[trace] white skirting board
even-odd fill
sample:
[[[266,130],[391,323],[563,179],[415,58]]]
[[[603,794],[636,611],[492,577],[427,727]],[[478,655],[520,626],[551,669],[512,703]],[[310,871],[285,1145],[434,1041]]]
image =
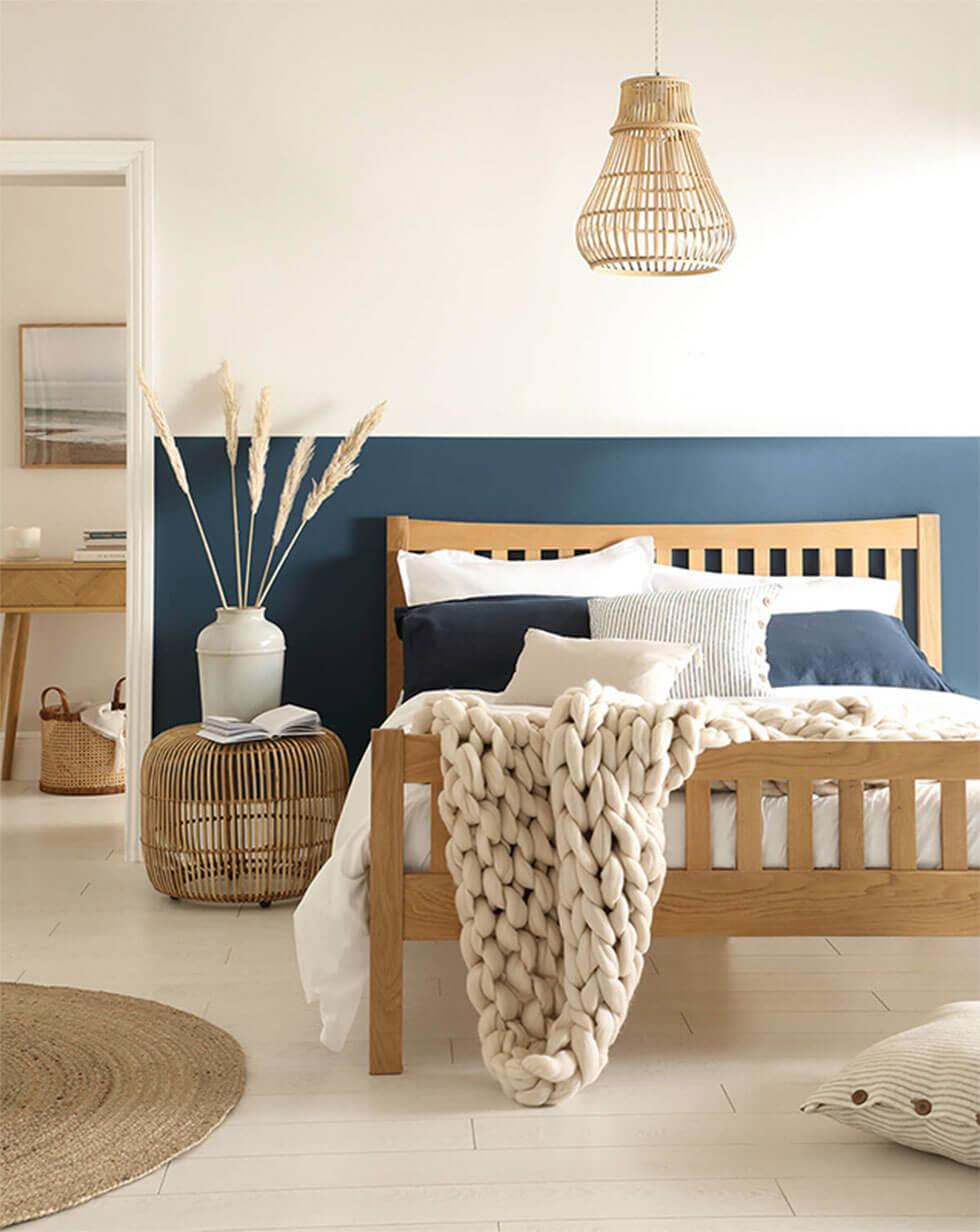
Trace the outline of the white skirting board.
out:
[[[40,774],[40,732],[19,732],[16,738],[11,778],[15,781],[37,781]]]

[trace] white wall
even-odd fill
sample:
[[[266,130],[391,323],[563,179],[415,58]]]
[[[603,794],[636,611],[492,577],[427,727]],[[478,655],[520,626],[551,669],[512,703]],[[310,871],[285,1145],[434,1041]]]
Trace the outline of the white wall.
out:
[[[18,324],[24,323],[125,321],[128,266],[125,191],[120,187],[23,186],[13,183],[0,187],[0,525],[39,525],[42,530],[42,556],[70,558],[85,529],[126,527],[125,472],[119,469],[19,468]],[[33,615],[20,719],[21,733],[37,732],[40,690],[49,684],[61,685],[73,700],[105,700],[125,666],[125,618],[123,614],[59,615]],[[25,776],[34,772],[32,756],[20,764]]]
[[[689,280],[623,279],[589,272],[574,248],[574,221],[603,159],[622,77],[649,70],[651,0],[46,0],[6,0],[2,8],[2,117],[6,137],[151,137],[157,152],[158,383],[180,433],[216,433],[220,415],[205,376],[227,355],[252,393],[263,380],[273,385],[280,432],[340,430],[381,396],[391,400],[385,431],[394,434],[868,434],[976,432],[975,315],[980,107],[975,83],[980,7],[972,0],[663,0],[664,70],[691,78],[708,157],[737,222],[739,245],[723,273]]]

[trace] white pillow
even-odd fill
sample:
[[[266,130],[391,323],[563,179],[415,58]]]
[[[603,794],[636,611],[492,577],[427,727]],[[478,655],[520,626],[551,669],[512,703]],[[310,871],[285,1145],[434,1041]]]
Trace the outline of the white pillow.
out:
[[[420,554],[399,550],[397,562],[407,605],[412,605],[485,595],[504,595],[513,594],[589,596],[651,591],[655,556],[653,540],[649,536],[626,539],[598,551],[580,556],[542,561],[518,561],[496,560],[457,550],[441,550]]]
[[[592,679],[625,693],[633,694],[648,702],[665,702],[677,676],[699,652],[698,646],[637,640],[570,638],[531,628],[526,631],[524,645],[511,679],[500,699],[504,704],[549,706],[568,688],[583,685]]]
[[[767,627],[779,589],[778,584],[757,583],[747,587],[709,588],[653,594],[594,598],[589,600],[590,627],[593,638],[631,638],[699,645],[703,654],[682,671],[671,691],[671,697],[679,698],[763,696],[771,692],[766,644]]]
[[[852,1126],[919,1150],[942,1155],[973,1167],[980,1167],[980,1001],[964,1001],[941,1006],[927,1023],[885,1039],[862,1051],[834,1078],[822,1085],[801,1109],[808,1113],[820,1113],[845,1125]]]
[[[782,589],[773,601],[772,614],[866,610],[888,615],[896,615],[900,586],[899,581],[870,578],[837,577],[773,577]],[[651,590],[658,593],[679,592],[705,588],[720,588],[756,585],[767,579],[756,576],[707,572],[654,564]]]

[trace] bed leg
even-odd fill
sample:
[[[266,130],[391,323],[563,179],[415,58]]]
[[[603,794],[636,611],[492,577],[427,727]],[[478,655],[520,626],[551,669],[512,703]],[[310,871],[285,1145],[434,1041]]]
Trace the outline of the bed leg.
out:
[[[379,729],[372,733],[371,829],[370,846],[370,1073],[378,1075],[402,1073],[403,989],[404,818],[404,782],[405,748],[404,734],[399,730]]]

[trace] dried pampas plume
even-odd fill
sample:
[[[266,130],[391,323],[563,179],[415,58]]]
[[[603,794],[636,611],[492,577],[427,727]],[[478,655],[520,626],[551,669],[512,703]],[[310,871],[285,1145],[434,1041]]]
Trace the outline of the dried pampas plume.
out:
[[[253,517],[260,504],[264,489],[266,469],[270,437],[271,410],[269,387],[263,386],[256,408],[248,461],[248,486]]]
[[[274,552],[282,538],[296,499],[300,486],[310,467],[315,452],[315,438],[307,435],[298,441],[284,479],[270,546],[258,590],[259,596],[263,592]]]
[[[156,430],[170,462],[175,478],[180,489],[189,496],[189,486],[183,461],[171,429],[154,391],[150,388],[142,368],[138,367],[137,378]]]
[[[285,477],[272,538],[274,548],[281,540],[301,484],[309,469],[315,451],[315,437],[305,436],[297,444]]]
[[[183,461],[169,424],[155,393],[150,387],[141,368],[137,367],[137,378],[156,429],[169,460],[179,488],[186,496],[210,566],[222,606],[227,607],[227,601],[207,538],[191,493]]]
[[[231,467],[236,466],[239,442],[238,423],[240,412],[240,405],[227,361],[224,361],[220,370],[219,383],[223,399],[226,447],[227,456]]]
[[[384,402],[358,421],[351,433],[339,445],[319,481],[313,485],[305,503],[302,515],[302,523],[308,522],[339,485],[352,476],[357,466],[357,459],[366,441],[383,417],[385,406]]]
[[[385,403],[381,403],[368,414],[358,421],[354,428],[339,445],[319,481],[314,483],[304,505],[299,525],[281,556],[269,581],[259,592],[258,603],[263,603],[303,529],[338,486],[353,474],[357,466],[357,460],[368,438],[382,419],[385,409]]]

